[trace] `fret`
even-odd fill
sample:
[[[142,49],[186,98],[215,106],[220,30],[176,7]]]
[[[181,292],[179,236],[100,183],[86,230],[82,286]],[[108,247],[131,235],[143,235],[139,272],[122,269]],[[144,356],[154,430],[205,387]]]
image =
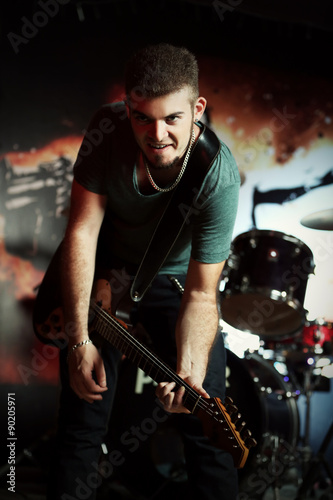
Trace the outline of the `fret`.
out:
[[[128,356],[132,362],[136,363],[137,364],[136,358],[138,354],[138,352],[132,348]]]

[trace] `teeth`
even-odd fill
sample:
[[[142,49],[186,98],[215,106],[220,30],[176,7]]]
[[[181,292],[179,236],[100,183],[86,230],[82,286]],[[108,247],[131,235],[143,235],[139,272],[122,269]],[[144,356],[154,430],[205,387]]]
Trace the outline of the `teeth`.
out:
[[[166,145],[152,145],[150,146],[156,149],[162,149],[168,146]]]

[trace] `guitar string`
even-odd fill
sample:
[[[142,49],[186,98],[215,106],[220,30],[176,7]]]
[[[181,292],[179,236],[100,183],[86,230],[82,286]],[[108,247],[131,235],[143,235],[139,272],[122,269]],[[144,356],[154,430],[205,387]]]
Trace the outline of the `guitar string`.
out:
[[[176,379],[179,384],[185,386],[192,397],[198,400],[199,394],[195,391],[180,377],[176,374],[163,362],[154,354],[146,347],[138,342],[119,322],[98,306],[97,312],[106,320],[110,327],[123,337],[123,341],[128,344],[132,344],[132,346],[136,347],[137,351],[141,352],[149,361],[153,361],[158,367],[158,371],[163,371],[171,376],[171,378]],[[162,367],[162,362],[165,368]]]
[[[151,360],[155,360],[155,364],[159,364],[163,368],[162,364],[167,368],[162,370],[166,373],[169,372],[170,378],[176,378],[180,384],[186,387],[188,392],[198,401],[193,408],[199,407],[203,410],[205,410],[207,414],[222,424],[227,424],[227,428],[225,430],[232,432],[233,440],[237,436],[232,448],[239,447],[242,449],[245,444],[245,440],[241,437],[240,432],[230,426],[231,422],[228,421],[220,409],[222,417],[223,415],[223,420],[218,420],[217,417],[218,412],[212,410],[209,403],[202,398],[198,399],[199,394],[180,377],[176,374],[171,369],[146,347],[138,342],[116,319],[95,303],[94,308],[98,316],[105,320],[109,325],[111,329],[120,335],[127,344],[131,344],[139,351],[146,354],[144,355]],[[103,334],[108,336],[110,336],[109,332]],[[240,441],[242,441],[242,446],[240,442]],[[244,427],[243,431],[245,431]]]
[[[159,365],[159,372],[163,368],[161,362],[158,357],[154,354],[147,348],[141,344],[132,336],[127,331],[118,321],[111,316],[102,308],[96,304],[94,304],[94,308],[98,315],[102,317],[110,326],[112,328],[117,331],[117,333],[122,335],[123,339],[129,344],[132,344],[137,350],[142,352],[145,356]],[[178,383],[186,388],[188,392],[196,401],[200,395],[180,377],[176,374],[164,363],[162,364],[167,368],[162,370],[174,379],[176,379]],[[215,413],[210,407],[209,403],[200,398],[198,402],[197,406],[208,411],[213,415]]]

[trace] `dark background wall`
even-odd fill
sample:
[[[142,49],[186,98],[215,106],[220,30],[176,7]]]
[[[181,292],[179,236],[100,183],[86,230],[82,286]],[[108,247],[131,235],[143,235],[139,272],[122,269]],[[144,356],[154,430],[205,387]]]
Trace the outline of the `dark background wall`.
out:
[[[85,128],[93,112],[102,104],[121,98],[123,91],[123,68],[125,59],[137,46],[163,41],[186,46],[197,54],[200,66],[201,93],[209,99],[207,119],[218,134],[232,149],[244,179],[234,236],[252,228],[276,230],[291,234],[307,243],[313,251],[317,266],[317,275],[311,282],[306,304],[312,320],[321,317],[330,322],[333,318],[331,302],[333,279],[331,274],[332,232],[304,228],[298,221],[315,210],[332,208],[332,67],[329,54],[332,38],[328,2],[303,1],[301,8],[287,2],[250,0],[202,1],[73,1],[14,1],[1,5],[0,163],[0,406],[6,410],[8,393],[16,393],[18,450],[28,446],[53,429],[57,403],[57,353],[44,347],[34,338],[31,326],[31,314],[35,294],[51,256],[61,239],[65,227],[73,164]],[[6,412],[1,411],[1,436],[7,429]],[[1,463],[6,461],[6,448],[0,443]],[[256,206],[254,200],[254,190],[264,196]],[[274,190],[284,188],[276,197]],[[330,399],[330,392],[320,396]],[[327,417],[321,427],[327,427]]]

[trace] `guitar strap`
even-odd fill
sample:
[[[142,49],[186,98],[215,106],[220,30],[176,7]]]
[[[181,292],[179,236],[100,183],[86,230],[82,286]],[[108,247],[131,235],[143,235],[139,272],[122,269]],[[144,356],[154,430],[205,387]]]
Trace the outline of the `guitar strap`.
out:
[[[130,294],[133,301],[139,302],[142,298],[172,249],[182,229],[193,212],[199,210],[200,206],[198,200],[200,196],[200,188],[205,177],[220,150],[220,142],[215,133],[204,125],[202,124],[203,129],[192,151],[188,165],[179,184],[173,192],[155,230],[139,267],[131,287]]]

